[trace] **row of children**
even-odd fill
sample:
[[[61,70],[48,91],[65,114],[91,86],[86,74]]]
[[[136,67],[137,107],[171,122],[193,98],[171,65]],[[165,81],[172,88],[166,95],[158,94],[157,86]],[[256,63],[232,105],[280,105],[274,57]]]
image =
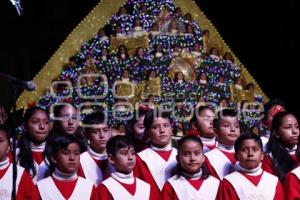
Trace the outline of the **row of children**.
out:
[[[63,105],[54,109],[54,115],[61,120],[54,121],[51,131],[48,113],[39,107],[30,108],[24,115],[24,132],[19,141],[18,162],[17,191],[17,199],[161,199],[285,199],[295,199],[300,197],[298,185],[300,175],[297,148],[299,133],[299,127],[296,117],[291,113],[284,111],[276,114],[273,120],[270,139],[267,144],[267,152],[264,153],[260,137],[241,129],[236,112],[232,110],[226,109],[219,111],[217,117],[209,107],[199,107],[193,121],[200,133],[196,135],[193,131],[178,141],[177,150],[171,146],[172,130],[172,119],[168,113],[150,110],[139,115],[132,122],[128,128],[126,136],[113,136],[103,114],[93,113],[86,117],[84,121],[85,127],[83,133],[79,125],[76,108],[71,105]],[[10,199],[11,195],[12,169],[8,132],[5,127],[0,128],[0,196],[4,199]],[[281,183],[285,184],[284,190]],[[33,184],[37,184],[37,190]],[[128,136],[132,136],[132,141]]]

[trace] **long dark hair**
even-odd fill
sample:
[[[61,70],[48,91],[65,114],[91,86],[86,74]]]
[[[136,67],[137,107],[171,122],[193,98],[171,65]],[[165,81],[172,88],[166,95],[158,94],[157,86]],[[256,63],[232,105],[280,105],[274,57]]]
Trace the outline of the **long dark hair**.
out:
[[[32,151],[30,146],[30,142],[31,140],[28,134],[28,132],[24,132],[21,136],[19,143],[19,147],[20,151],[18,156],[20,165],[25,168],[25,170],[29,172],[33,178],[35,176],[37,172],[34,165],[34,159],[33,161]],[[35,112],[40,111],[44,112],[48,117],[49,118],[48,112],[42,108],[38,107],[32,107],[25,112],[23,119],[25,126],[27,125],[30,119],[33,115]]]
[[[189,141],[195,142],[201,145],[202,151],[203,149],[203,144],[200,138],[196,136],[192,135],[189,135],[182,137],[178,142],[177,144],[178,154],[182,149],[183,144]],[[177,179],[178,178],[183,175],[183,173],[184,169],[182,167],[179,162],[178,162],[175,169],[175,174],[177,175]],[[204,163],[203,164],[202,168],[201,166],[202,171],[202,175],[201,178],[203,179],[207,179],[209,176],[210,175],[208,170]],[[202,152],[203,154],[203,151]]]
[[[139,110],[135,110],[133,118],[130,120],[126,127],[126,133],[130,134],[130,136],[131,136],[133,140],[135,140],[134,135],[133,137],[134,131],[134,126],[141,117],[145,116],[148,111],[149,110],[137,109]]]
[[[60,120],[55,120],[53,123],[53,127],[50,132],[50,136],[49,138],[53,137],[56,135],[67,135],[63,129],[62,128],[60,122]],[[66,104],[62,104],[58,105],[53,108],[53,113],[54,117],[59,117],[61,116],[61,112],[64,107],[69,106],[74,107],[77,111],[77,107],[74,104],[70,103]],[[73,135],[77,138],[78,138],[84,142],[85,142],[85,140],[82,127],[80,126],[78,126],[78,127],[74,133]],[[48,155],[49,154],[48,149],[48,144],[46,144],[46,155]],[[86,150],[87,149],[87,145],[84,145],[86,146],[82,149]]]
[[[267,152],[271,153],[272,155],[272,162],[274,167],[280,180],[284,180],[285,177],[287,173],[291,171],[295,167],[292,158],[289,153],[285,148],[282,143],[278,137],[276,137],[275,132],[278,131],[282,123],[283,118],[287,116],[287,115],[291,115],[295,116],[291,113],[286,111],[279,113],[275,115],[272,122],[271,135],[269,140],[267,144]]]
[[[61,116],[61,112],[64,107],[69,106],[70,106],[76,109],[77,111],[77,107],[74,104],[70,103],[66,104],[61,104],[54,107],[53,110],[54,117],[59,117]],[[62,129],[60,120],[54,120],[53,123],[53,127],[51,131],[51,135],[54,134],[59,133],[63,134],[65,132]],[[82,137],[83,135],[83,131],[81,127],[79,125],[77,129],[74,133],[75,136],[78,137]]]
[[[125,45],[120,45],[118,48],[117,55],[118,59],[121,59],[121,48],[124,48],[125,52],[126,59],[129,59],[128,49],[127,48]]]

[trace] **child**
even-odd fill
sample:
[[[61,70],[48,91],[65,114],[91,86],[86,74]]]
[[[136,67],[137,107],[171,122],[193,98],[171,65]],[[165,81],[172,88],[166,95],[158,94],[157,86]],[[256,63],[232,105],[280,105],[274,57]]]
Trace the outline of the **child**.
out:
[[[214,128],[218,138],[218,144],[216,148],[206,153],[206,164],[209,171],[212,175],[221,180],[223,179],[223,177],[233,171],[233,167],[236,161],[234,157],[234,144],[236,140],[240,135],[240,129],[239,122],[237,117],[237,113],[233,110],[229,109],[224,109],[219,111],[217,115],[217,119],[214,120]]]
[[[81,166],[77,174],[91,181],[96,185],[97,185],[103,181],[105,177],[108,177],[110,173],[107,156],[106,149],[106,142],[110,139],[111,135],[111,130],[105,121],[105,117],[103,113],[93,113],[85,117],[84,126],[86,126],[85,131],[85,135],[88,142],[89,146],[87,151],[81,154],[80,159]]]
[[[267,148],[267,144],[269,140],[271,134],[271,130],[272,122],[273,118],[277,113],[285,111],[285,103],[278,99],[272,99],[264,105],[264,109],[263,118],[261,121],[260,126],[261,137],[265,151]]]
[[[155,193],[155,196],[159,196],[163,186],[167,179],[171,177],[171,171],[176,165],[176,160],[177,150],[171,146],[172,126],[172,121],[169,114],[170,113],[162,112],[159,110],[151,110],[147,112],[144,120],[145,132],[146,136],[149,138],[151,145],[147,148],[138,154],[137,159],[137,164],[134,170],[136,176],[149,183],[153,189],[153,193]]]
[[[299,199],[300,195],[300,166],[299,166],[293,170],[287,174],[287,175],[284,182],[284,187],[285,191],[286,199]]]
[[[154,197],[149,184],[133,176],[133,169],[136,163],[136,156],[133,144],[127,136],[120,136],[115,136],[110,139],[107,144],[107,151],[110,163],[114,166],[115,170],[111,175],[112,176],[101,183],[98,187],[98,192],[100,199],[107,200],[120,200],[127,199],[125,200],[142,199],[151,199],[159,199],[159,196]]]
[[[168,180],[165,184],[162,191],[162,199],[167,200],[171,200],[200,199],[214,200],[216,197],[220,181],[217,179],[209,175],[204,165],[205,158],[202,150],[203,146],[200,138],[196,136],[191,135],[181,138],[178,142],[178,154],[176,158],[178,163],[177,166],[177,174]]]
[[[72,135],[79,131],[79,122],[77,112],[77,108],[72,104],[62,104],[60,105],[54,106],[53,110],[54,118],[55,116],[53,127],[54,131],[58,131],[63,132],[66,134],[68,134]]]
[[[37,182],[37,186],[42,199],[54,200],[63,199],[97,199],[97,194],[93,183],[83,178],[77,176],[77,171],[80,165],[80,154],[82,150],[83,145],[79,139],[71,135],[56,135],[49,140],[50,148],[50,169],[53,173],[50,177],[43,179]]]
[[[54,117],[55,117],[52,130],[50,136],[52,137],[53,135],[60,134],[74,135],[74,136],[83,141],[84,141],[84,138],[82,128],[80,127],[78,111],[75,105],[67,103],[63,103],[65,104],[60,104],[56,106],[54,106],[53,111]]]
[[[235,167],[236,171],[224,177],[221,183],[218,194],[217,199],[229,199],[233,200],[244,199],[267,199],[284,200],[284,194],[282,186],[278,178],[271,174],[261,169],[261,161],[263,158],[263,150],[262,143],[259,137],[251,133],[245,133],[236,140],[235,147],[235,158],[239,161]]]
[[[210,108],[207,106],[201,106],[198,108],[196,108],[193,118],[191,119],[191,123],[195,126],[197,127],[198,135],[200,138],[203,144],[203,152],[205,153],[215,148],[216,146],[216,140],[213,126],[213,122],[215,115],[214,111]],[[186,133],[189,134],[189,132]]]
[[[281,180],[283,181],[287,173],[289,172],[299,165],[299,161],[297,158],[296,153],[299,135],[299,125],[297,120],[295,116],[289,112],[285,111],[279,113],[275,115],[273,119],[271,131],[271,135],[268,143],[267,144],[267,152],[263,162],[263,169],[277,176]]]
[[[132,119],[127,127],[127,132],[132,135],[131,136],[134,143],[135,149],[137,153],[138,153],[147,148],[147,143],[144,132],[145,130],[144,123],[144,119],[148,109],[146,108],[147,110],[140,109],[135,112],[133,119]]]
[[[8,153],[10,146],[9,144],[10,138],[8,129],[4,126],[0,124],[0,199],[7,200],[11,199],[12,195],[12,189],[13,171],[13,167],[9,160],[7,153]],[[16,198],[17,200],[28,199],[39,199],[39,197],[36,188],[33,183],[29,174],[25,171],[23,167],[17,166],[16,190]]]
[[[21,166],[24,167],[27,172],[30,173],[34,183],[41,179],[46,177],[49,175],[48,162],[45,158],[45,153],[46,139],[48,138],[50,125],[48,113],[44,109],[37,107],[32,107],[25,112],[24,117],[24,132],[21,136],[19,144],[19,148],[18,161]]]

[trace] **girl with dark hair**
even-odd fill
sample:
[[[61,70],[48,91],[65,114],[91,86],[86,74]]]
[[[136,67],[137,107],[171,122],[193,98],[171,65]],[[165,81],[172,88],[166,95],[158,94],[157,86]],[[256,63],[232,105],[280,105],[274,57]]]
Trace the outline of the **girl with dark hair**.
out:
[[[122,62],[123,62],[129,59],[129,56],[128,51],[125,45],[121,45],[118,47],[117,58]]]
[[[190,122],[197,130],[192,129],[186,132],[186,135],[190,135],[188,134],[199,136],[203,144],[203,152],[205,153],[215,148],[216,146],[216,139],[213,125],[213,121],[215,117],[215,113],[214,112],[210,107],[206,106],[199,106],[201,107],[195,109],[193,117]]]
[[[24,132],[21,137],[19,143],[19,147],[18,162],[21,166],[25,168],[25,170],[29,172],[32,178],[34,183],[39,180],[48,176],[49,171],[48,168],[48,162],[45,158],[45,151],[46,141],[48,137],[50,125],[48,112],[43,109],[39,107],[32,107],[25,112],[24,117]]]
[[[84,140],[82,128],[80,126],[79,121],[80,123],[78,112],[76,106],[73,104],[65,103],[67,104],[62,104],[55,106],[53,110],[54,118],[53,127],[51,131],[51,135],[56,134],[62,134],[73,135],[78,138],[82,140]]]
[[[8,154],[10,147],[10,136],[9,131],[4,125],[0,124],[0,199],[3,200],[7,199],[11,199],[12,195],[12,190],[13,170],[13,166],[9,160]],[[16,185],[16,200],[26,199],[30,199],[34,200],[39,198],[36,188],[31,179],[30,175],[26,172],[24,168],[17,165],[16,168],[17,172]]]
[[[130,122],[129,124],[128,122],[127,130],[126,132],[131,136],[134,143],[134,146],[137,153],[138,153],[147,148],[148,144],[147,145],[147,140],[144,133],[145,132],[144,119],[147,112],[147,110],[144,110],[140,109],[136,111],[135,112],[134,116]]]
[[[178,163],[177,164],[176,175],[169,179],[165,184],[163,188],[161,197],[165,200],[173,200],[196,199],[215,199],[217,194],[218,189],[220,182],[219,180],[209,175],[207,170],[204,165],[205,157],[203,153],[203,145],[199,137],[195,136],[185,136],[178,141],[178,154],[176,158]]]
[[[81,141],[77,138],[71,135],[65,135],[57,135],[51,138],[49,151],[49,155],[51,176],[48,177],[42,180],[38,181],[37,186],[42,200],[43,199],[55,200],[60,199],[80,199],[84,200],[93,199],[99,199],[95,196],[97,195],[95,187],[92,182],[81,177],[77,177],[77,171],[80,165],[80,154],[83,150],[83,145]]]
[[[263,169],[277,176],[282,181],[283,181],[288,172],[289,172],[299,165],[299,161],[297,158],[297,149],[299,134],[299,125],[297,120],[295,116],[289,112],[285,111],[279,113],[275,115],[272,122],[271,135],[269,140],[267,144],[267,152],[264,158],[263,165]]]
[[[144,122],[145,130],[145,134],[151,142],[150,146],[138,154],[136,162],[136,166],[134,170],[135,175],[139,178],[149,183],[153,189],[155,196],[159,196],[163,186],[167,179],[171,177],[171,173],[172,169],[176,166],[176,158],[177,150],[171,146],[171,138],[173,129],[172,122],[171,118],[169,113],[158,110],[149,110],[145,116]]]

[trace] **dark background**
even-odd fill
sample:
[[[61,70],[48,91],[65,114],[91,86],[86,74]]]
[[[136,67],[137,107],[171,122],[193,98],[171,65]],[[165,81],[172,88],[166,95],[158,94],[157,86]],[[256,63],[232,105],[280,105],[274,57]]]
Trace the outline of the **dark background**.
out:
[[[297,7],[295,0],[277,1],[266,0],[238,1],[202,0],[197,2],[202,10],[217,28],[225,41],[231,47],[233,51],[254,77],[265,92],[271,98],[277,97],[284,100],[290,110],[300,116],[300,110],[298,106],[298,95],[299,77],[297,73],[297,68],[299,67],[298,52],[296,41],[299,37],[296,33],[296,28],[299,24],[296,14]],[[18,16],[15,9],[8,0],[0,0],[0,71],[22,79],[31,80],[34,76],[48,60],[67,36],[75,27],[91,10],[98,2],[98,0],[86,0],[82,1],[66,0],[22,0],[22,4],[24,11],[23,16]],[[8,83],[0,78],[0,103],[5,104],[8,108],[11,104],[11,94]]]

